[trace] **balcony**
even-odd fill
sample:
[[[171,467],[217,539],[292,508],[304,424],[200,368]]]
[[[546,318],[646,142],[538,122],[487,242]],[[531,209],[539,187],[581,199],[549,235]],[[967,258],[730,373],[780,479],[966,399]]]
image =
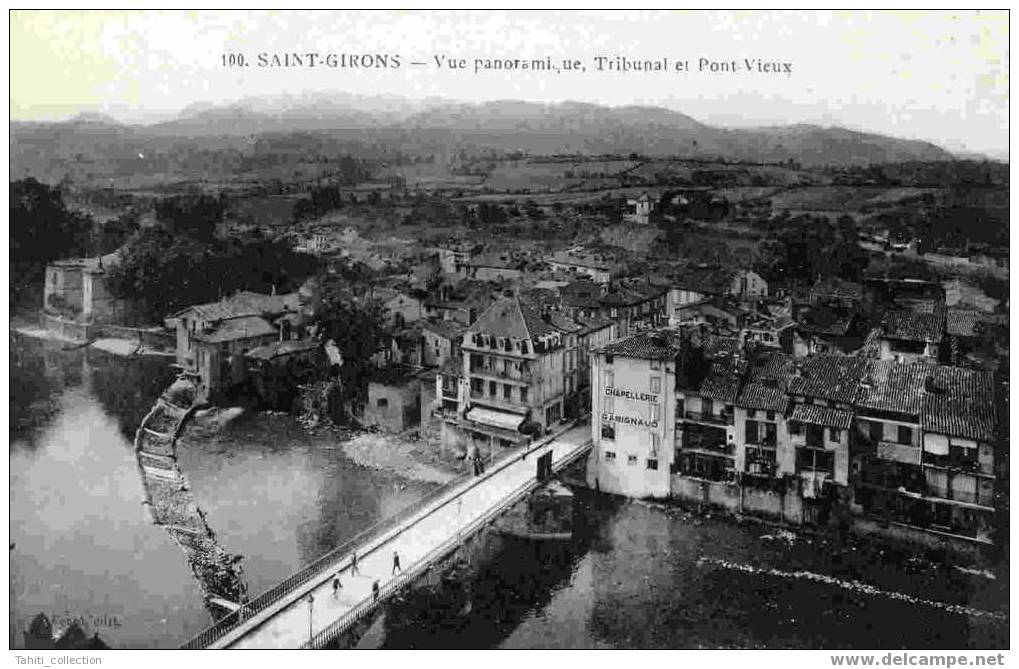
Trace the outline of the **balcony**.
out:
[[[704,435],[686,432],[682,436],[682,450],[687,451],[694,450],[729,456],[733,455],[735,448],[735,444],[731,443]]]
[[[519,383],[529,384],[534,379],[534,374],[531,370],[516,371],[514,370],[510,371],[500,370],[495,368],[473,367],[469,370],[471,375],[503,380],[507,380]]]
[[[727,413],[717,414],[692,411],[684,411],[683,417],[687,420],[715,425],[733,425],[733,420],[732,415]]]

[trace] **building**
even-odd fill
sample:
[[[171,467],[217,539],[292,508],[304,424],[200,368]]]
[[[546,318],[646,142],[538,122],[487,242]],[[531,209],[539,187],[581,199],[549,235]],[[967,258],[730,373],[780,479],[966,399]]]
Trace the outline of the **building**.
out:
[[[588,485],[599,490],[634,497],[666,497],[671,493],[670,474],[675,459],[671,443],[675,429],[676,397],[673,391],[676,381],[676,360],[681,344],[677,334],[670,332],[648,331],[614,342],[591,352],[592,414],[591,428],[593,445],[588,467]]]
[[[376,427],[388,432],[401,432],[419,423],[421,412],[421,390],[418,376],[418,370],[400,365],[396,365],[375,370],[368,384],[367,402],[364,406],[361,419],[364,425]]]
[[[747,299],[764,298],[768,296],[768,284],[766,280],[757,273],[751,270],[743,269],[738,269],[731,272],[730,280],[729,294],[740,299]]]
[[[443,425],[443,443],[464,451],[474,445],[484,452],[525,443],[533,436],[550,430],[564,418],[566,344],[563,333],[516,297],[502,297],[490,306],[466,331],[462,345],[463,358],[461,383],[466,387],[457,394],[460,400],[456,416]]]
[[[845,281],[836,277],[826,276],[818,278],[809,291],[809,300],[811,304],[832,309],[855,310],[860,308],[864,297],[862,284]]]
[[[302,332],[298,321],[286,317],[302,314],[302,294],[266,295],[250,292],[240,292],[231,297],[217,302],[191,306],[177,312],[166,319],[166,326],[176,330],[176,353],[177,363],[183,371],[196,377],[199,401],[211,401],[243,383],[246,379],[247,365],[243,356],[249,350],[286,339],[299,338]]]
[[[881,360],[872,364],[859,411],[853,457],[854,501],[860,512],[882,520],[989,543],[993,540],[996,518],[997,467],[1002,463],[998,431],[1000,400],[991,373],[919,362],[905,364]]]
[[[434,320],[422,322],[421,326],[422,338],[422,365],[429,367],[443,367],[450,359],[462,357],[461,344],[467,327],[454,320]]]
[[[385,310],[387,326],[402,328],[406,325],[415,323],[423,318],[425,314],[425,309],[422,301],[404,292],[391,288],[379,287],[372,290],[373,297],[381,301]]]
[[[627,199],[623,217],[624,222],[640,225],[648,225],[650,222],[650,215],[654,208],[655,204],[651,197],[646,192],[635,198]]]
[[[86,328],[62,327],[61,320],[84,326],[95,323],[115,322],[121,319],[127,304],[115,298],[107,289],[104,273],[118,261],[116,252],[101,257],[59,260],[49,263],[46,268],[43,307],[43,325],[52,330],[72,334],[84,332]]]
[[[555,254],[544,258],[553,271],[586,276],[596,283],[608,283],[618,268],[616,265],[585,254],[564,252]]]
[[[943,305],[933,305],[928,308],[921,307],[916,310],[890,309],[885,314],[878,328],[876,337],[879,348],[879,357],[883,360],[895,360],[901,362],[909,362],[924,358],[935,362],[940,358],[942,345],[945,334],[946,311]]]
[[[819,306],[803,310],[798,313],[794,328],[793,353],[799,357],[817,354],[837,353],[846,354],[859,350],[864,345],[866,328],[862,318],[855,312],[824,306]]]
[[[297,397],[299,385],[310,382],[327,368],[326,357],[321,346],[317,341],[305,339],[303,340],[283,340],[248,350],[244,355],[247,366],[247,374],[256,392],[265,406],[288,411]]]
[[[842,355],[812,355],[801,359],[776,350],[687,328],[642,332],[603,347],[591,355],[594,448],[589,463],[589,483],[601,490],[636,497],[666,497],[796,524],[818,525],[852,523],[924,542],[946,540],[971,545],[992,543],[1005,520],[1000,502],[1007,473],[1003,429],[1005,396],[989,372],[939,365],[925,359],[908,363]],[[664,478],[657,468],[669,461],[670,472]]]
[[[468,263],[474,256],[476,252],[476,247],[468,244],[454,244],[436,248],[436,253],[441,270],[447,274],[465,277],[468,275]]]
[[[523,262],[512,258],[506,254],[493,253],[475,257],[467,262],[467,277],[478,280],[494,282],[519,280],[523,275]]]

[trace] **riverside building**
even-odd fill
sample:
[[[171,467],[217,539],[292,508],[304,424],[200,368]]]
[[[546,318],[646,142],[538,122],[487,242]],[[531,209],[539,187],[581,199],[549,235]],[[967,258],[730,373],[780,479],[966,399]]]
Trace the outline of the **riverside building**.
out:
[[[858,523],[883,532],[927,541],[939,538],[970,544],[992,544],[1003,525],[1007,438],[1001,426],[1006,413],[1003,388],[989,372],[940,365],[924,360],[909,363],[839,355],[818,355],[796,358],[775,350],[707,334],[701,329],[667,329],[642,332],[591,352],[593,447],[588,466],[588,484],[603,491],[639,498],[666,498],[721,507],[736,513],[807,525]]]

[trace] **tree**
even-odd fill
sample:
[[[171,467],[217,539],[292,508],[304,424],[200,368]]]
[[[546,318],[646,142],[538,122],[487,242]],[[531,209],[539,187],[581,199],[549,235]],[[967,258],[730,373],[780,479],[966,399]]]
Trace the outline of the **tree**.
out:
[[[366,394],[371,367],[371,358],[379,348],[384,336],[385,310],[380,300],[356,296],[349,286],[341,287],[335,286],[324,294],[322,303],[316,313],[316,322],[322,342],[333,340],[343,358],[343,364],[340,370],[340,381],[348,397],[363,398]]]
[[[159,200],[155,205],[156,218],[167,225],[172,232],[197,239],[208,240],[214,237],[218,224],[222,221],[227,205],[226,195],[215,197],[203,194],[198,196],[180,196]]]
[[[30,178],[10,183],[9,238],[10,295],[14,296],[29,286],[42,280],[46,264],[56,259],[89,254],[93,223],[90,217],[68,210],[63,201],[60,191],[34,179]]]

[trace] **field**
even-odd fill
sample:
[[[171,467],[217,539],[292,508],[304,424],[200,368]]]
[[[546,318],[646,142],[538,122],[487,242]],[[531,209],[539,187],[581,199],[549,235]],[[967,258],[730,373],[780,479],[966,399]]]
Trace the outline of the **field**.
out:
[[[866,207],[890,206],[904,199],[917,197],[926,193],[939,193],[937,189],[910,188],[871,186],[811,186],[787,190],[774,194],[771,198],[772,208],[799,211],[859,211]]]

